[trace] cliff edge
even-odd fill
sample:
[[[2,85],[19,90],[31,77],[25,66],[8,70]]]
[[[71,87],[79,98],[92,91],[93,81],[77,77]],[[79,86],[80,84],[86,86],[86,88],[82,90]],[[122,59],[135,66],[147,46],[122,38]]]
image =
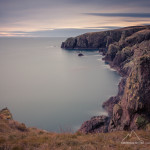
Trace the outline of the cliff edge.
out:
[[[150,130],[145,131],[141,130],[140,131],[136,131],[136,133],[145,144],[136,144],[132,147],[126,144],[121,145],[121,143],[125,137],[131,133],[127,131],[118,131],[110,133],[108,133],[84,134],[80,132],[72,133],[62,132],[64,133],[57,133],[49,132],[35,128],[29,128],[25,126],[25,124],[17,122],[18,121],[13,120],[12,115],[9,110],[6,108],[0,111],[0,150],[100,150],[98,149],[105,150],[111,149],[115,150],[126,149],[126,150],[130,148],[130,150],[144,149],[146,150],[150,149],[150,145],[145,143],[149,143],[150,139]],[[100,119],[104,121],[106,120],[102,117],[94,117],[93,120],[97,120],[97,121]],[[138,140],[133,136],[129,137],[129,141],[133,141]],[[139,139],[138,142],[140,142]]]
[[[109,117],[105,116],[101,116],[93,117],[97,119],[90,118],[91,120],[84,122],[79,130],[84,133],[109,132],[119,130],[145,129],[150,126],[150,25],[146,26],[140,26],[128,27],[114,30],[106,31],[91,33],[87,33],[73,38],[69,38],[64,42],[62,43],[61,47],[67,49],[97,49],[105,55],[104,60],[109,63],[110,66],[114,68],[119,72],[122,77],[119,87],[118,95],[110,98],[110,99],[103,103],[103,107],[108,111]]]

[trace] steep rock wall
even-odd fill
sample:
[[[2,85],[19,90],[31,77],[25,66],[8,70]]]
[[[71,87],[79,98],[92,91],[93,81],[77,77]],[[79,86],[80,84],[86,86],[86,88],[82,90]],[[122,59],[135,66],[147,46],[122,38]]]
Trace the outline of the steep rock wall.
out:
[[[102,119],[96,120],[96,124],[101,124],[95,127],[91,125],[95,122],[93,122],[93,118],[87,122],[83,123],[79,131],[88,133],[98,132],[98,131],[102,132],[120,130],[127,130],[145,128],[150,124],[150,63],[150,26],[139,26],[135,27],[129,27],[110,31],[106,31],[93,33],[87,33],[74,38],[70,38],[66,40],[66,41],[62,43],[62,48],[69,49],[98,49],[103,52],[103,49],[105,49],[105,56],[104,60],[107,62],[120,73],[123,77],[119,85],[118,96],[112,97],[103,104],[103,107],[107,110],[109,114],[108,118],[106,117],[107,122],[103,124],[105,125],[105,129],[100,120]],[[107,124],[107,130],[106,128]]]

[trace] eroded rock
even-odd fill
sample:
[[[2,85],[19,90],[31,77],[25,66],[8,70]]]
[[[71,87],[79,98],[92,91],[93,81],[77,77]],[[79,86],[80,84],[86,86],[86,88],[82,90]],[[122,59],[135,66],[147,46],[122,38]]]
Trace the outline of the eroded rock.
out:
[[[109,121],[109,117],[105,116],[96,116],[92,117],[89,121],[84,122],[81,127],[78,131],[80,132],[87,133],[96,133],[103,132],[103,133],[108,131],[108,127],[107,129]]]
[[[12,115],[7,107],[5,108],[0,111],[0,118],[6,120],[12,120],[13,119]]]

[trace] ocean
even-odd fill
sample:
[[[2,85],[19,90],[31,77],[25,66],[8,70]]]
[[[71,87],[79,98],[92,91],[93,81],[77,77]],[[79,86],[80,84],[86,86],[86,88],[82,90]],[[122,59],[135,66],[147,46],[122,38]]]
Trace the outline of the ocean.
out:
[[[84,121],[88,120],[93,116],[98,115],[107,114],[102,107],[102,103],[112,96],[116,95],[118,91],[118,85],[120,78],[119,74],[102,61],[103,56],[100,55],[98,51],[93,51],[85,50],[81,52],[85,55],[83,57],[79,57],[77,51],[69,50],[65,50],[60,48],[62,42],[67,38],[4,38],[0,37],[0,109],[1,109],[7,106],[13,115],[14,120],[25,123],[29,127],[35,127],[54,132],[73,132],[77,130]]]

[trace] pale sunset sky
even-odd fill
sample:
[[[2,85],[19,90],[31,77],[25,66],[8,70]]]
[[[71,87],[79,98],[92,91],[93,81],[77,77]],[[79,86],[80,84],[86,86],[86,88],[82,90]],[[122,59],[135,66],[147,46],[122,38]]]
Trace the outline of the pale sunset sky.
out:
[[[62,37],[75,36],[83,33],[114,29],[122,27],[139,25],[143,25],[150,24],[150,0],[0,0],[0,36],[5,36],[28,37]]]

